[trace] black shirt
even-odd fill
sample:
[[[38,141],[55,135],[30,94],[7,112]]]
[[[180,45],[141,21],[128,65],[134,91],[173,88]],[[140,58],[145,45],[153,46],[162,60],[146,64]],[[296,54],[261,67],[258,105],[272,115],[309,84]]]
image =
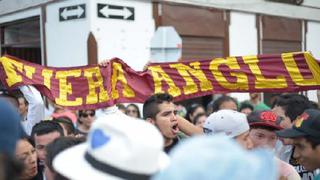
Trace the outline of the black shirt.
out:
[[[176,138],[174,139],[173,140],[173,141],[170,145],[165,147],[164,150],[167,154],[171,151],[174,146],[175,148],[175,145],[177,145],[179,141],[179,140],[180,139]]]
[[[306,170],[302,165],[298,163],[298,160],[293,157],[294,151],[295,149],[293,148],[291,156],[289,162],[295,169],[297,171],[301,178],[301,180],[313,180],[315,175],[314,172]]]

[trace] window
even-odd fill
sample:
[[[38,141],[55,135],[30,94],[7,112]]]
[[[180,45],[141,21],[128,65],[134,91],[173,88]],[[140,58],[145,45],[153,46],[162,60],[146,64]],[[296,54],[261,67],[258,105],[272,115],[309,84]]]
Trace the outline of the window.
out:
[[[1,50],[1,55],[5,55],[5,54],[17,57],[21,59],[29,61],[35,63],[41,64],[41,52],[40,29],[40,22],[39,17],[34,17],[26,19],[12,22],[5,24],[0,24]]]

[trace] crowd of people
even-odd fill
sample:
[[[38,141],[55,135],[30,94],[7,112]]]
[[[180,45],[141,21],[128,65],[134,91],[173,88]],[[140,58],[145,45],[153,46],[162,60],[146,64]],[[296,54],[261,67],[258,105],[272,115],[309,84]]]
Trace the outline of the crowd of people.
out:
[[[260,93],[250,93],[250,99],[240,103],[234,98],[224,94],[213,100],[206,106],[195,103],[185,106],[175,103],[173,98],[170,94],[164,93],[155,94],[146,99],[142,108],[133,103],[126,105],[121,104],[103,109],[96,109],[72,111],[44,100],[38,90],[32,86],[23,86],[14,94],[3,91],[0,96],[0,180],[31,179],[39,180],[88,179],[154,179],[158,180],[177,179],[235,179],[256,180],[260,179],[271,180],[319,180],[320,156],[320,112],[318,103],[309,101],[308,97],[294,93],[283,93],[273,98],[270,107],[262,102]]]

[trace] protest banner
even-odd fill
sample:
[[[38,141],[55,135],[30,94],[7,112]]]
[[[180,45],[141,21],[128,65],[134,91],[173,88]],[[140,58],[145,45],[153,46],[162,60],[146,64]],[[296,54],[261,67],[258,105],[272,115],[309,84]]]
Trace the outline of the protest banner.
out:
[[[136,102],[142,103],[147,98],[154,93],[167,92],[173,96],[177,100],[182,100],[217,93],[242,92],[295,92],[320,88],[320,71],[319,62],[308,52],[300,52],[298,53],[286,53],[274,55],[260,55],[244,56],[221,58],[215,58],[211,60],[191,61],[187,61],[172,63],[159,63],[149,64],[145,71],[138,72],[132,69],[120,59],[114,58],[104,67],[96,65],[63,68],[55,67],[47,67],[32,63],[9,56],[3,56],[0,60],[0,80],[9,89],[16,88],[23,85],[33,85],[45,96],[59,105],[67,107],[71,109],[93,109],[105,107],[113,105],[117,103]]]

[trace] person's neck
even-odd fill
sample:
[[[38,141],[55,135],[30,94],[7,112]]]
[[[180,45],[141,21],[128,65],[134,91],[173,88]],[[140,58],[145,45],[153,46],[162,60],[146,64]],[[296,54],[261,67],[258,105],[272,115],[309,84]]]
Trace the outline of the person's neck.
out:
[[[173,142],[173,139],[171,139],[165,138],[165,142],[164,146],[166,147],[170,146]]]
[[[88,127],[84,125],[80,125],[79,128],[80,131],[85,132],[89,132],[90,127],[89,129]]]

